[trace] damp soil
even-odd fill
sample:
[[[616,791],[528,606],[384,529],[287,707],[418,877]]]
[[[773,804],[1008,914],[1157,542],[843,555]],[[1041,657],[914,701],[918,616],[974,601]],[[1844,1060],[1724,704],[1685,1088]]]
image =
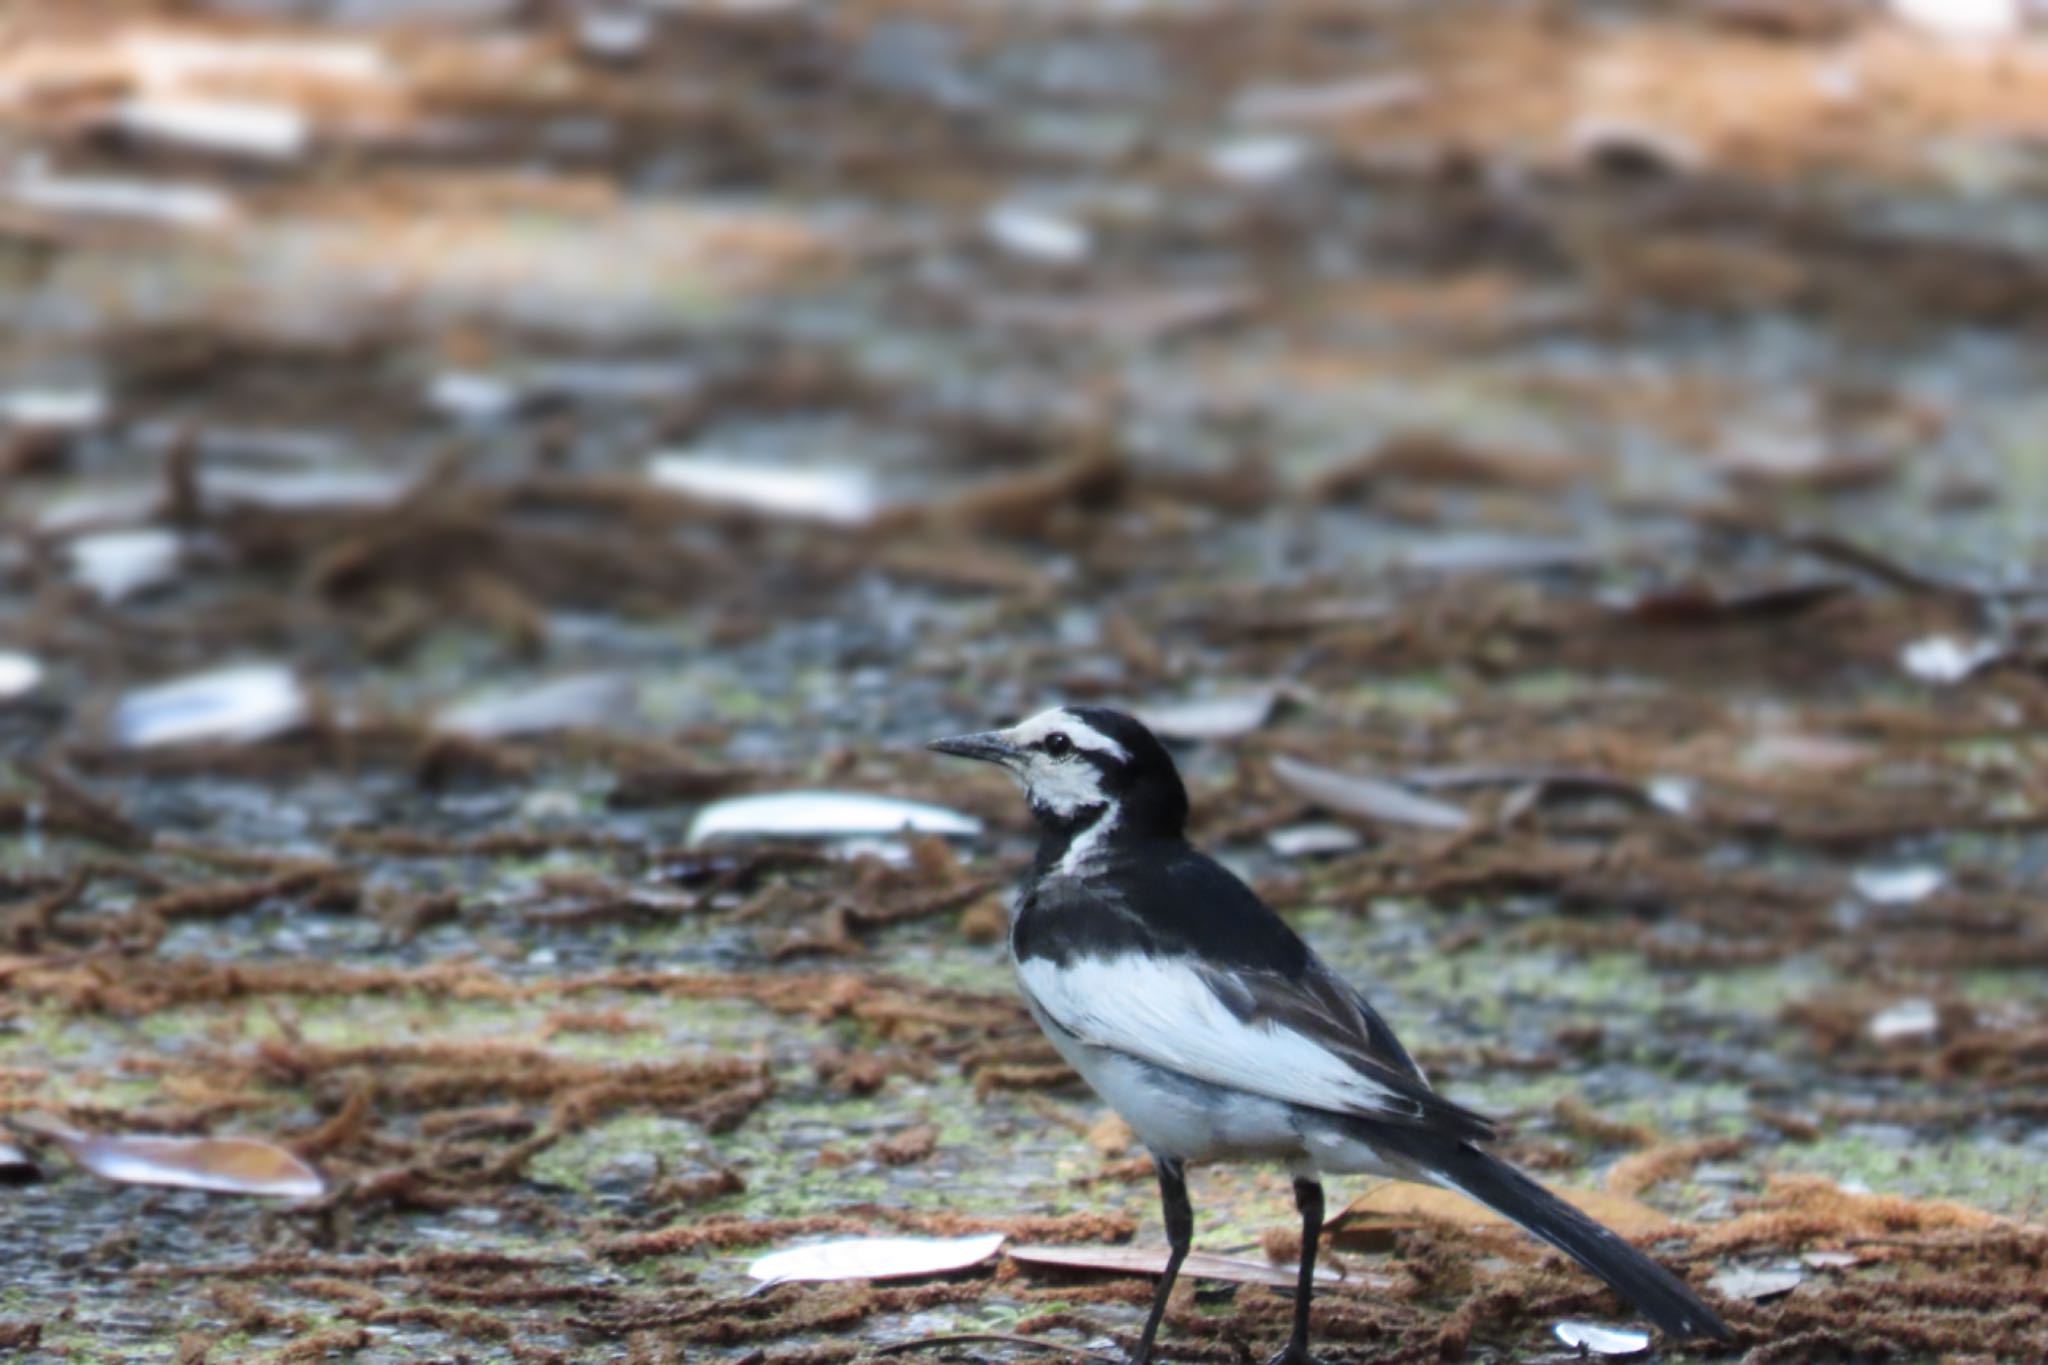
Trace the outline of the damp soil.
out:
[[[1014,1242],[1138,1246],[1161,1240],[1148,1161],[1038,1037],[1010,988],[1000,935],[1030,835],[1013,791],[923,752],[920,741],[1080,699],[1178,718],[1200,839],[1243,873],[1381,1007],[1440,1086],[1509,1129],[1507,1151],[1717,1294],[1736,1341],[1663,1360],[2040,1361],[2048,1344],[2048,443],[2044,443],[2048,67],[2037,41],[1951,42],[1845,4],[1097,6],[132,2],[85,22],[71,5],[16,5],[0,61],[0,130],[18,167],[0,194],[0,1125],[33,1170],[0,1162],[0,1351],[25,1360],[838,1362],[895,1346],[950,1360],[1054,1360],[1127,1348],[1149,1292],[1145,1279],[1007,1259],[904,1282],[754,1285],[753,1255],[835,1236],[1007,1232]],[[1331,1363],[1561,1360],[1558,1321],[1628,1322],[1617,1299],[1526,1241],[1361,1181],[1339,1182],[1317,1345]],[[97,1134],[254,1135],[319,1170],[326,1193],[296,1202],[110,1182],[77,1169],[29,1115]],[[690,839],[698,814],[732,796],[819,788],[931,802],[983,821],[977,837]],[[1284,1173],[1212,1167],[1192,1176],[1199,1248],[1288,1264],[1298,1247]],[[1284,1292],[1196,1281],[1167,1315],[1168,1360],[1263,1360],[1285,1333]],[[151,686],[230,665],[272,669],[181,740]],[[661,474],[661,456],[724,462],[725,491]],[[1382,784],[1306,791],[1289,759]],[[211,101],[207,135],[161,111]]]

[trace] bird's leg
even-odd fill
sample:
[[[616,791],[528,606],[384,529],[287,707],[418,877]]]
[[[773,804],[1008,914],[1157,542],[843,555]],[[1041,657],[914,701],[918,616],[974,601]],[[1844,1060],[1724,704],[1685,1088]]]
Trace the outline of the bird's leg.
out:
[[[1318,1365],[1308,1351],[1309,1321],[1315,1267],[1324,1216],[1324,1196],[1321,1184],[1317,1180],[1297,1177],[1293,1183],[1296,1204],[1302,1218],[1301,1253],[1291,1335],[1286,1347],[1269,1361],[1267,1365]]]
[[[1178,1272],[1191,1247],[1193,1215],[1186,1188],[1183,1162],[1162,1157],[1155,1153],[1154,1160],[1161,1192],[1164,1221],[1170,1250],[1166,1266],[1160,1281],[1138,1345],[1130,1357],[1130,1365],[1147,1365]]]

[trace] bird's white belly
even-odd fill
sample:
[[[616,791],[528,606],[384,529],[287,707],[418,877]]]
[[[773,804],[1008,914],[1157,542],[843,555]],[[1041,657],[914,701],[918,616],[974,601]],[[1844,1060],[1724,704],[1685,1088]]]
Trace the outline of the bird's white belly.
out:
[[[1192,1080],[1131,1056],[1081,1043],[1048,1026],[1046,1035],[1089,1084],[1128,1124],[1141,1142],[1160,1157],[1197,1160],[1226,1157],[1295,1160],[1304,1154],[1302,1135],[1295,1126],[1291,1107],[1281,1102]]]
[[[1283,1163],[1297,1174],[1362,1173],[1416,1180],[1420,1173],[1389,1163],[1339,1117],[1187,1076],[1130,1055],[1084,1043],[1053,1024],[1027,997],[1033,1016],[1056,1049],[1132,1129],[1136,1137],[1158,1157],[1185,1160],[1267,1160]]]

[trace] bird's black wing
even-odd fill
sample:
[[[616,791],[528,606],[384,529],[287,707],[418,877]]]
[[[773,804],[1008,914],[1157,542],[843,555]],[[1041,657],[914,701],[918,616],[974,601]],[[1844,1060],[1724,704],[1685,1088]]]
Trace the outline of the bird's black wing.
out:
[[[1388,1027],[1357,992],[1343,983],[1249,887],[1216,862],[1177,841],[1133,849],[1103,876],[1042,881],[1022,908],[1012,936],[1021,980],[1048,1020],[1072,1036],[1208,1081],[1310,1108],[1429,1130],[1452,1139],[1487,1140],[1496,1135],[1491,1122],[1435,1093]]]

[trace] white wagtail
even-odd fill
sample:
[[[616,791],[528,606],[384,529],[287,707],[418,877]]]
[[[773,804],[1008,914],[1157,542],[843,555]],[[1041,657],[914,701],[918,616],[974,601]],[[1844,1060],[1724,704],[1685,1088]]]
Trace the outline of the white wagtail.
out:
[[[1384,1020],[1235,875],[1185,842],[1188,797],[1170,754],[1141,722],[1109,709],[1086,706],[1051,709],[1011,728],[932,741],[938,752],[996,763],[1020,780],[1042,834],[1036,856],[1016,903],[1008,934],[1012,961],[1031,1012],[1058,1051],[1125,1120],[1154,1156],[1171,1250],[1131,1362],[1146,1365],[1193,1228],[1183,1163],[1210,1159],[1273,1160],[1289,1167],[1303,1229],[1291,1339],[1271,1365],[1310,1365],[1307,1324],[1327,1173],[1367,1173],[1452,1188],[1498,1211],[1606,1281],[1668,1334],[1726,1338],[1723,1322],[1683,1281],[1479,1145],[1497,1137],[1491,1121],[1436,1094]]]

